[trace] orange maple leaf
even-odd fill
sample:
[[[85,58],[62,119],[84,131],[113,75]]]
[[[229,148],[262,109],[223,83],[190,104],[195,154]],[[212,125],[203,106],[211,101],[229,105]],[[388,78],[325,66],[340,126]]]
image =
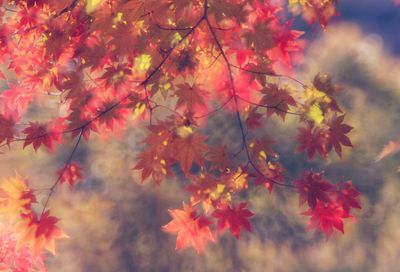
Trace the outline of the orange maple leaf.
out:
[[[400,139],[396,141],[393,140],[388,142],[383,148],[379,154],[376,159],[376,163],[386,157],[393,155],[400,151]]]
[[[172,221],[162,227],[164,231],[170,233],[177,234],[176,247],[177,250],[182,250],[189,247],[194,247],[197,253],[202,252],[209,241],[215,242],[214,238],[208,226],[212,223],[208,219],[203,216],[197,216],[196,213],[191,205],[186,205],[183,202],[183,210],[167,210],[173,219]]]

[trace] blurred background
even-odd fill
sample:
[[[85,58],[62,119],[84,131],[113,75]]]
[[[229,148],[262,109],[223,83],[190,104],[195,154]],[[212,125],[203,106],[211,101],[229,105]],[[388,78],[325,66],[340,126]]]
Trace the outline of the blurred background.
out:
[[[277,146],[281,156],[280,161],[289,171],[288,175],[295,177],[303,169],[326,170],[326,174],[331,181],[351,180],[362,193],[362,208],[357,219],[347,219],[345,226],[345,235],[335,234],[328,242],[323,235],[306,230],[307,218],[301,215],[302,209],[298,207],[297,195],[278,187],[272,195],[262,188],[252,188],[248,195],[250,209],[257,214],[252,220],[254,232],[245,234],[238,240],[227,235],[219,237],[219,243],[210,245],[203,254],[197,255],[194,250],[175,252],[175,237],[161,231],[161,227],[170,220],[166,208],[180,208],[183,200],[188,201],[188,196],[183,190],[184,181],[167,180],[157,189],[152,182],[140,185],[139,172],[131,170],[135,163],[135,157],[143,148],[141,141],[146,133],[132,126],[120,140],[96,138],[80,146],[76,159],[84,165],[86,179],[71,191],[65,184],[58,189],[50,204],[53,215],[62,218],[60,225],[71,238],[57,242],[58,257],[49,256],[47,260],[49,271],[65,272],[110,271],[126,272],[131,271],[251,271],[400,271],[400,153],[377,161],[378,154],[390,140],[400,140],[400,7],[396,7],[388,0],[342,0],[339,6],[340,16],[324,31],[312,30],[303,65],[297,68],[297,77],[305,81],[320,72],[330,75],[345,88],[338,98],[346,113],[346,122],[356,128],[350,133],[355,149],[347,149],[341,161],[334,154],[326,162],[317,158],[309,162],[303,154],[294,154],[297,126],[295,118],[288,116],[284,125],[271,118],[268,125],[278,142]],[[17,146],[1,156],[0,172],[2,177],[14,175],[15,170],[30,180],[33,187],[38,188],[39,198],[45,199],[47,193],[39,188],[48,188],[54,182],[56,170],[63,164],[72,146],[65,145],[57,153],[49,154],[40,149],[36,154],[29,147],[23,151]],[[237,128],[224,121],[224,116],[216,115],[210,121],[210,130],[220,129],[219,140],[229,145],[238,144]],[[51,101],[45,107],[54,107]],[[32,116],[40,115],[33,110]]]

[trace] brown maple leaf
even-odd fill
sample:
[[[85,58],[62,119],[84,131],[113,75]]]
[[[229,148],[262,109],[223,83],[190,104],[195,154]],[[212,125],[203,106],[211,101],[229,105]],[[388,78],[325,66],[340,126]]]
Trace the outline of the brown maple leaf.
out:
[[[210,169],[213,170],[218,170],[223,171],[228,168],[231,164],[229,154],[226,146],[224,145],[220,145],[222,146],[213,147],[207,152],[205,156],[206,160],[210,162]]]
[[[180,163],[181,168],[185,175],[189,174],[189,172],[194,162],[195,163],[201,166],[204,164],[204,160],[203,155],[208,149],[207,145],[205,144],[206,138],[204,135],[198,134],[191,134],[186,137],[179,137],[174,140],[173,145],[171,149],[173,153],[173,157],[176,161]]]
[[[288,90],[283,88],[279,88],[279,86],[275,84],[270,84],[265,88],[260,91],[264,94],[259,104],[265,105],[267,107],[266,112],[268,117],[272,116],[274,113],[278,116],[285,120],[286,115],[289,110],[289,106],[296,106],[296,102],[292,96],[290,95]]]
[[[139,161],[133,169],[142,170],[141,179],[142,183],[149,177],[151,176],[156,184],[160,185],[163,178],[169,174],[170,170],[169,164],[170,164],[168,159],[157,153],[157,149],[151,148],[153,149],[145,150],[139,154]]]
[[[205,102],[204,98],[208,95],[207,94],[206,92],[195,85],[191,86],[190,84],[186,83],[175,86],[177,87],[174,93],[178,96],[177,107],[185,107],[188,111],[193,112],[193,111],[197,112],[202,111],[196,108],[201,108],[205,106]]]

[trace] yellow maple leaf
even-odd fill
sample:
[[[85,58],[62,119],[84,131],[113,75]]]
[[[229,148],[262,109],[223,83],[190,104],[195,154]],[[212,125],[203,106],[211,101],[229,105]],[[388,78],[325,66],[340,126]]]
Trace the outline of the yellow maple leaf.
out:
[[[0,215],[2,215],[8,220],[6,221],[14,222],[22,215],[30,213],[31,208],[31,204],[36,202],[36,199],[31,190],[27,185],[27,181],[20,176],[17,173],[15,177],[3,179],[0,183]]]

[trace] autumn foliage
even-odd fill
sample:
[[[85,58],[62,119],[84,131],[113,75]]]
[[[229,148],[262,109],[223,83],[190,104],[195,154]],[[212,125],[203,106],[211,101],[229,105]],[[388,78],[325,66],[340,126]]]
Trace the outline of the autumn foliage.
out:
[[[0,143],[5,153],[8,148],[19,148],[18,141],[25,148],[56,150],[62,145],[72,141],[70,153],[57,173],[44,203],[36,203],[35,191],[24,177],[4,178],[0,185],[0,215],[7,223],[9,246],[0,245],[0,258],[9,258],[4,252],[18,244],[20,254],[40,256],[45,249],[55,254],[55,241],[66,236],[58,226],[58,219],[49,211],[54,190],[66,190],[85,180],[85,171],[74,157],[80,145],[97,134],[103,137],[118,136],[132,124],[138,129],[146,131],[143,148],[131,170],[140,173],[141,182],[153,181],[157,186],[174,178],[184,179],[190,200],[185,201],[182,208],[169,209],[171,221],[161,228],[166,232],[177,236],[176,249],[194,248],[198,253],[226,231],[238,239],[243,232],[252,230],[251,219],[254,215],[242,194],[250,187],[263,186],[271,193],[279,187],[299,194],[299,202],[309,220],[309,227],[323,231],[328,238],[335,230],[344,232],[344,219],[351,217],[353,209],[361,209],[359,194],[350,181],[329,182],[322,172],[307,169],[298,177],[289,178],[276,150],[273,132],[265,133],[265,125],[272,119],[284,122],[289,116],[296,119],[299,127],[296,152],[305,152],[309,159],[319,157],[326,159],[333,151],[340,157],[352,145],[349,135],[353,128],[346,123],[345,114],[334,98],[341,90],[327,75],[319,74],[311,79],[296,79],[291,67],[300,62],[306,42],[302,39],[303,31],[292,28],[292,21],[286,18],[299,15],[309,23],[327,27],[329,20],[336,15],[336,0],[290,0],[286,2],[250,0],[205,0],[197,1],[175,0],[86,0],[46,0],[8,1],[0,0],[0,61],[6,68],[0,71],[0,76],[7,87],[0,95]],[[226,143],[211,141],[207,130],[209,117],[222,113],[234,120],[241,140],[240,149],[235,150]],[[48,98],[58,98],[58,113],[47,120],[33,121],[28,113],[30,107]],[[65,189],[61,183],[69,183]]]

